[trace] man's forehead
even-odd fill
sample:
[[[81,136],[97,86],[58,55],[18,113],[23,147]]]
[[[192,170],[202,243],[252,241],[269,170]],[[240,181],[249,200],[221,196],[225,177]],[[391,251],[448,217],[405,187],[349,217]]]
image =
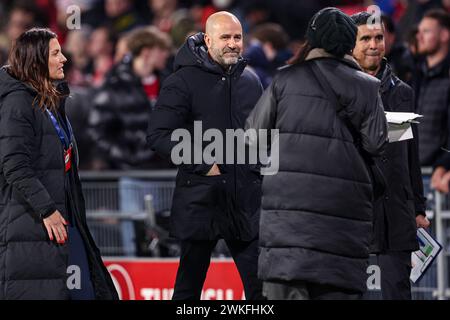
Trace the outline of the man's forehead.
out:
[[[423,26],[430,27],[439,27],[439,25],[438,21],[432,18],[424,17],[420,23],[419,22],[419,27],[425,27]]]
[[[242,27],[238,19],[232,15],[227,13],[218,13],[211,15],[208,19],[206,23],[206,33],[213,33],[217,34],[226,32],[227,33],[233,33],[242,32]]]
[[[226,21],[226,22],[214,24],[212,29],[214,33],[219,34],[242,34],[242,28],[240,24],[236,23],[233,21]]]
[[[364,25],[358,26],[358,37],[367,36],[373,36],[384,35],[384,26],[381,24],[375,24],[368,26],[369,25]]]
[[[219,30],[215,33],[220,36],[226,36],[224,35],[231,36],[242,35],[242,31],[240,30]]]

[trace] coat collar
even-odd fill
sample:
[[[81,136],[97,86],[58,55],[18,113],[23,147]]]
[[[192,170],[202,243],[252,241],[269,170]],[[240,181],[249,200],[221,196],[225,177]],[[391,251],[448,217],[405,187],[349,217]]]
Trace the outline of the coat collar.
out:
[[[222,75],[226,74],[233,75],[240,75],[246,67],[248,61],[241,57],[236,64],[231,66],[230,70],[225,70],[209,56],[207,48],[204,39],[204,33],[200,32],[189,37],[179,51],[175,58],[174,71],[186,66],[192,66],[199,67],[208,72]]]
[[[347,54],[342,58],[339,58],[329,53],[323,49],[321,48],[315,48],[310,51],[305,59],[305,61],[314,60],[312,59],[331,58],[340,61],[358,70],[362,70],[357,62],[351,55]]]
[[[381,62],[381,67],[376,76],[381,82],[380,88],[380,92],[383,93],[387,91],[396,85],[398,79],[395,76],[392,72],[392,70],[390,66],[387,62],[387,58],[383,58]]]

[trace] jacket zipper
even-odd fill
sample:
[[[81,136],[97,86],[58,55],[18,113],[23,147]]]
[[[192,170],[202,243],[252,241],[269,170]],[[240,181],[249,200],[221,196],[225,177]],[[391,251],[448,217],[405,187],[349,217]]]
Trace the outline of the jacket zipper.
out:
[[[228,103],[229,111],[230,127],[234,130],[232,115],[232,76],[231,74],[227,72],[228,91],[229,99]],[[234,199],[236,207],[238,207],[238,203],[237,182],[237,168],[236,159],[237,155],[235,154],[235,150],[233,150],[233,160],[234,182],[233,187]],[[236,230],[236,235],[238,240],[240,240],[241,236],[238,225],[236,223],[236,219],[234,215],[238,213],[234,212],[233,213],[233,217],[234,226]]]

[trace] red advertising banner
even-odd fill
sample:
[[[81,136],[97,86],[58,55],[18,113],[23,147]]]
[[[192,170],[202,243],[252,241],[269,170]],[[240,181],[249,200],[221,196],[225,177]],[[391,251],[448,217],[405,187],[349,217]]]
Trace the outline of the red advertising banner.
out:
[[[122,300],[170,300],[172,296],[175,279],[178,265],[178,259],[124,258],[105,258],[104,262],[111,275],[119,295]],[[205,283],[202,292],[202,300],[240,300],[244,299],[243,287],[236,267],[232,259],[212,259]]]

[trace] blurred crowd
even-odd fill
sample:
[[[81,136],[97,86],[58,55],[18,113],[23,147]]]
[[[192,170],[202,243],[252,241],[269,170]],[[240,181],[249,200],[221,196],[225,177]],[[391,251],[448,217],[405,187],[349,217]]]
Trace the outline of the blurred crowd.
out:
[[[67,111],[77,137],[80,151],[80,168],[86,170],[118,170],[171,168],[169,161],[158,157],[146,145],[146,130],[150,107],[154,105],[163,81],[172,71],[173,57],[189,35],[203,31],[207,17],[216,11],[227,10],[237,16],[243,24],[245,45],[243,54],[266,88],[269,84],[277,69],[285,64],[302,43],[307,23],[314,13],[325,6],[336,6],[348,14],[366,10],[371,5],[376,5],[381,9],[385,28],[386,56],[396,74],[416,90],[418,113],[424,114],[426,121],[421,138],[421,166],[443,166],[442,179],[450,166],[448,155],[448,108],[450,104],[449,78],[448,37],[440,36],[440,29],[450,30],[448,19],[450,0],[390,0],[368,1],[343,0],[339,1],[317,0],[306,1],[290,0],[55,0],[0,0],[0,66],[7,63],[8,50],[20,34],[31,27],[48,27],[56,33],[68,60],[64,70],[72,92],[67,104]],[[434,8],[447,12],[447,17],[433,18],[424,18],[425,13]]]

